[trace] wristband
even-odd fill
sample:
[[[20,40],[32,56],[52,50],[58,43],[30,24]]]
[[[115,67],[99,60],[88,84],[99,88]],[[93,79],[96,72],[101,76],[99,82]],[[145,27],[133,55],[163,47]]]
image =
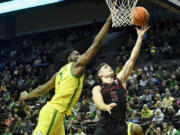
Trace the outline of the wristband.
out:
[[[25,97],[27,97],[29,95],[28,92],[25,91]]]

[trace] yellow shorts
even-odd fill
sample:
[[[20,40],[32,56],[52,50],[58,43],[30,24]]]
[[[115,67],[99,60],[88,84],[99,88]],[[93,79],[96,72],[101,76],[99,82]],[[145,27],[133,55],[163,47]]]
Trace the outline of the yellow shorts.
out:
[[[52,108],[52,107],[48,102],[41,110],[39,114],[38,124],[37,125],[32,135],[65,135],[64,126],[63,119],[64,121],[64,114],[61,113],[56,110],[57,109]]]

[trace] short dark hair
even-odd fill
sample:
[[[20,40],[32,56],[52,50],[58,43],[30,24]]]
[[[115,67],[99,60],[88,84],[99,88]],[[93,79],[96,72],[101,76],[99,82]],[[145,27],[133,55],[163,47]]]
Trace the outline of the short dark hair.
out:
[[[70,54],[74,51],[77,51],[74,49],[69,49],[65,50],[63,57],[65,63],[68,63],[68,58]]]
[[[107,65],[108,65],[108,64],[104,62],[100,64],[96,69],[96,74],[98,77],[98,73],[102,66]]]

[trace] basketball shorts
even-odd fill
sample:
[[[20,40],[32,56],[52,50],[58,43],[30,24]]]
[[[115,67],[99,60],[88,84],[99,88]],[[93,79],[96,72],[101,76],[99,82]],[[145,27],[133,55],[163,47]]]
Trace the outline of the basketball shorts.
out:
[[[32,135],[65,135],[64,126],[63,119],[64,121],[64,114],[61,113],[56,110],[57,109],[52,108],[52,107],[48,102],[41,110],[39,114],[38,124],[37,125]]]
[[[114,121],[109,120],[111,121],[107,120],[109,121],[104,120],[100,120],[97,128],[95,131],[94,135],[128,135],[127,130],[127,126],[126,122],[124,122],[116,120],[115,121],[113,120]]]

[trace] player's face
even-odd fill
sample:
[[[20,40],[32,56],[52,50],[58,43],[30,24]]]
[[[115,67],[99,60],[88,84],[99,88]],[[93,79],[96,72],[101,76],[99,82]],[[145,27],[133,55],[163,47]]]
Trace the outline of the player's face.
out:
[[[99,71],[99,75],[100,77],[105,76],[103,77],[110,76],[114,76],[114,73],[112,69],[109,65],[106,64],[102,66]]]
[[[80,56],[80,53],[76,51],[73,51],[71,54],[71,58],[73,62],[76,62]]]

